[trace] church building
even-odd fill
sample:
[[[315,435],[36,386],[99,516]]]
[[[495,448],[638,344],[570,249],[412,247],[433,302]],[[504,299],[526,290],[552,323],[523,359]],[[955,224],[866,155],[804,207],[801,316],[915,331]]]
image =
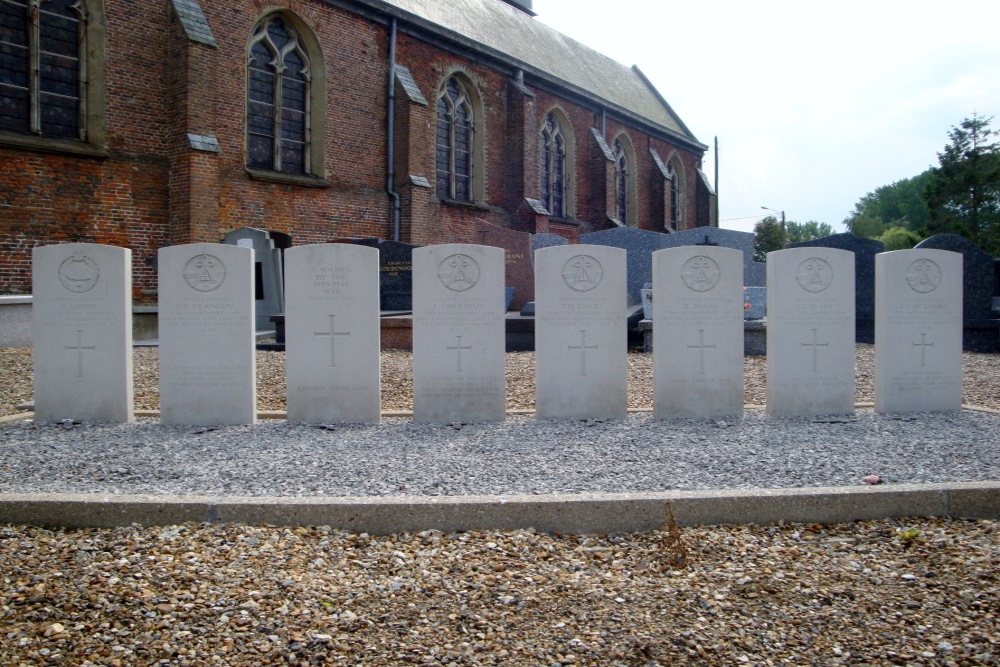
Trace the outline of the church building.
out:
[[[624,226],[667,233],[717,223],[715,193],[701,168],[705,147],[637,67],[626,67],[537,21],[530,0],[0,0],[0,294],[30,294],[30,254],[34,246],[65,242],[94,242],[132,248],[136,302],[156,302],[156,250],[176,243],[219,242],[227,232],[245,226],[260,228],[291,245],[373,237],[417,244],[478,241],[474,225],[484,222],[530,233],[550,232],[575,240],[583,233]]]

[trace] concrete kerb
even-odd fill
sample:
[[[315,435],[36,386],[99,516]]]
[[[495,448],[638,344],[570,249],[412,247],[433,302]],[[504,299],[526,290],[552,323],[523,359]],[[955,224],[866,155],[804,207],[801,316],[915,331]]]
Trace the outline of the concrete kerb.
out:
[[[532,529],[570,534],[637,532],[661,529],[673,516],[678,525],[769,524],[781,521],[831,524],[871,519],[934,516],[1000,520],[1000,482],[973,482],[865,487],[825,487],[786,489],[675,491],[657,493],[520,496],[427,496],[278,498],[76,494],[0,494],[0,523],[27,524],[65,528],[167,525],[192,522],[292,525],[318,525],[373,534],[387,534],[435,529],[445,531]]]

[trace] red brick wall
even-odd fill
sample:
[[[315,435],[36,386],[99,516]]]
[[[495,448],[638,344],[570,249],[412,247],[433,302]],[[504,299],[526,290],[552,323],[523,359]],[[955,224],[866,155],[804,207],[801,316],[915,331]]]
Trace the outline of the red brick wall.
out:
[[[392,237],[391,203],[385,191],[387,27],[319,0],[237,0],[201,3],[219,48],[187,42],[168,2],[138,11],[130,0],[107,0],[107,159],[68,157],[0,148],[0,294],[30,292],[30,251],[35,245],[78,240],[132,247],[136,297],[140,302],[155,300],[155,254],[158,247],[186,241],[217,241],[230,230],[247,225],[289,234],[296,245],[348,237]],[[480,221],[532,231],[534,214],[524,208],[524,197],[539,198],[538,135],[545,113],[557,105],[571,123],[577,163],[574,172],[576,224],[550,220],[549,230],[571,238],[607,226],[609,167],[591,134],[596,111],[526,84],[536,97],[525,96],[510,83],[510,74],[450,52],[401,30],[397,42],[397,60],[408,68],[430,105],[411,104],[398,92],[396,181],[402,203],[401,238],[415,243],[474,242],[473,224]],[[326,81],[324,189],[250,179],[245,169],[246,42],[264,10],[275,5],[297,13],[312,28],[323,47]],[[439,202],[434,191],[434,100],[440,84],[455,71],[475,82],[485,112],[477,127],[486,141],[477,177],[483,179],[483,197],[472,207]],[[650,137],[635,128],[627,128],[636,156],[638,226],[645,229],[663,229],[663,192],[656,189],[656,168],[649,154]],[[665,162],[676,150],[684,164],[687,190],[685,224],[695,223],[697,154],[654,138],[652,144]],[[220,153],[194,152],[187,143],[187,132],[217,136]],[[611,142],[622,125],[609,118],[605,137]],[[410,174],[426,177],[431,189],[411,185]]]

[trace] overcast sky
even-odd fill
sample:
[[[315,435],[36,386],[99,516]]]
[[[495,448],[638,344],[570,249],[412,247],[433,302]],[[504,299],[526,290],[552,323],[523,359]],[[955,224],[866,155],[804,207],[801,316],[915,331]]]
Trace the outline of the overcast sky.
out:
[[[537,19],[625,64],[639,66],[701,142],[711,146],[717,135],[720,147],[720,227],[749,231],[764,214],[761,205],[785,211],[788,220],[828,222],[838,231],[860,197],[878,187],[913,176],[938,163],[936,155],[945,146],[949,129],[974,113],[996,117],[992,128],[1000,130],[1000,3],[996,0],[961,0],[930,4],[885,0],[845,0],[835,3],[771,0],[750,3],[743,0],[533,0]],[[710,147],[703,169],[713,179],[714,164]]]

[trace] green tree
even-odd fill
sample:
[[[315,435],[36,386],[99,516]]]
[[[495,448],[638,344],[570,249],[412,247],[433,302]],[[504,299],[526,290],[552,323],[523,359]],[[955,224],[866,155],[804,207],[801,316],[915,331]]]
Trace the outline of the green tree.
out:
[[[780,221],[775,216],[767,216],[754,225],[754,261],[765,262],[767,253],[785,248],[787,244],[785,231]]]
[[[845,224],[850,232],[859,237],[872,238],[877,238],[886,231],[886,226],[881,217],[868,215],[862,215],[857,217],[845,219]]]
[[[930,213],[924,197],[924,190],[931,176],[929,170],[914,177],[897,181],[889,185],[880,187],[861,198],[852,212],[844,222],[849,231],[858,236],[877,238],[889,228],[898,226],[917,231],[926,228],[930,220]]]
[[[786,222],[786,239],[788,243],[793,243],[812,240],[832,235],[834,232],[831,225],[812,220],[804,223],[800,223],[791,221]]]
[[[883,242],[885,251],[890,251],[908,249],[912,248],[923,239],[920,235],[902,226],[888,228],[877,240]]]
[[[989,128],[993,117],[982,117],[974,114],[948,133],[950,142],[938,156],[939,166],[931,170],[931,176],[925,188],[924,193],[930,212],[929,230],[933,233],[950,232],[966,236],[986,251],[995,254],[1000,253],[1000,145],[990,139],[999,134]]]

